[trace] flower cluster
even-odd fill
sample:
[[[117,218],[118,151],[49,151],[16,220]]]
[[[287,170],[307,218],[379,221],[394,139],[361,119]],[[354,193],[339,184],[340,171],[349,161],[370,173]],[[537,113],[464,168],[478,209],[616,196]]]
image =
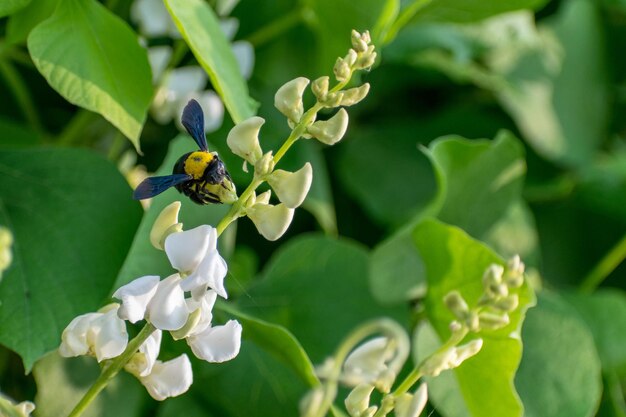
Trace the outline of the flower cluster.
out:
[[[12,254],[11,249],[13,242],[13,236],[9,230],[9,229],[0,226],[0,278],[2,277],[2,273],[9,267],[12,261]]]
[[[243,170],[248,173],[248,163],[254,167],[253,190],[264,181],[268,183],[281,202],[276,205],[269,204],[271,193],[243,195],[240,216],[248,216],[266,239],[274,241],[284,234],[292,220],[295,208],[302,204],[310,188],[312,180],[312,167],[308,162],[299,170],[295,172],[274,169],[277,162],[291,145],[301,137],[308,139],[315,138],[328,145],[333,145],[342,139],[348,127],[348,115],[345,109],[341,108],[329,120],[316,121],[318,111],[324,108],[330,109],[351,106],[362,100],[369,92],[369,84],[343,90],[355,70],[370,69],[377,57],[368,32],[361,34],[353,30],[352,37],[352,47],[346,57],[337,59],[334,71],[338,83],[333,89],[329,89],[329,77],[320,77],[312,83],[307,78],[299,77],[288,82],[277,90],[274,102],[276,108],[286,117],[292,132],[282,148],[274,156],[272,151],[264,152],[259,144],[259,132],[265,120],[259,117],[252,117],[236,125],[228,134],[227,143],[232,152],[244,159]],[[308,111],[304,111],[303,96],[309,83],[316,102]]]
[[[120,288],[112,295],[122,303],[113,303],[97,312],[85,314],[75,318],[64,331],[59,351],[62,356],[94,355],[99,362],[120,356],[126,349],[128,342],[125,321],[132,323],[145,320],[153,327],[153,331],[125,365],[125,369],[139,379],[153,398],[160,400],[185,393],[193,381],[190,361],[185,354],[166,362],[157,361],[163,331],[168,331],[175,340],[184,339],[198,358],[210,362],[223,362],[234,358],[239,352],[242,328],[238,321],[232,320],[223,325],[212,325],[212,309],[218,296],[228,298],[223,282],[227,271],[227,265],[217,250],[217,235],[215,229],[206,225],[182,232],[182,225],[178,221],[179,202],[175,202],[163,210],[155,222],[150,237],[152,244],[158,249],[164,250],[172,266],[178,271],[164,279],[150,275],[141,277]]]

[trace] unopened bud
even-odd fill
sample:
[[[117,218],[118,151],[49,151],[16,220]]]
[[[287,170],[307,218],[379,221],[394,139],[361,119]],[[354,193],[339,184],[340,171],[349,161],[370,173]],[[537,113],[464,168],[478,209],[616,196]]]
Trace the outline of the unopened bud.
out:
[[[505,281],[508,286],[512,288],[518,288],[523,285],[524,277],[525,266],[518,255],[516,255],[510,259],[508,263]]]
[[[321,102],[322,105],[327,108],[333,108],[338,107],[340,106],[343,99],[344,93],[343,91],[337,91],[339,92],[329,93],[326,96],[326,97],[323,102]]]
[[[458,291],[452,291],[444,297],[444,302],[449,310],[459,319],[462,320],[466,319],[469,311],[469,308],[466,302]]]
[[[483,286],[486,288],[502,283],[502,276],[503,278],[504,269],[501,265],[495,264],[491,264],[485,271],[483,275],[482,282],[483,280]]]
[[[265,123],[265,120],[260,117],[254,116],[234,126],[230,131],[227,137],[227,143],[232,152],[253,165],[262,157],[262,151],[260,146],[258,137],[261,126]]]
[[[493,307],[502,311],[511,312],[518,308],[519,302],[519,298],[517,294],[512,294],[502,298],[498,300],[493,303]]]
[[[165,238],[172,233],[181,232],[182,230],[183,224],[178,222],[178,216],[181,205],[180,201],[175,201],[164,208],[157,217],[153,226],[150,232],[150,242],[156,249],[163,250]]]
[[[475,311],[471,311],[467,317],[465,321],[468,328],[473,332],[477,332],[480,328],[480,323],[478,315]]]
[[[496,330],[508,325],[510,321],[508,313],[497,314],[493,313],[484,312],[479,314],[480,328],[488,330]]]
[[[347,54],[344,58],[344,60],[351,68],[356,62],[358,57],[357,52],[353,49],[349,49],[348,53]]]
[[[295,172],[290,172],[282,170],[276,170],[266,179],[278,197],[280,201],[290,208],[296,208],[301,205],[309,191],[312,181],[312,169],[311,164],[307,162],[301,169]]]
[[[311,88],[313,93],[319,102],[323,102],[326,98],[329,88],[329,76],[324,76],[317,79],[312,83]]]
[[[269,151],[261,158],[256,162],[255,167],[255,177],[261,178],[272,173],[275,165],[273,158],[272,151]]]
[[[343,91],[344,94],[340,103],[341,106],[351,106],[358,103],[365,98],[369,91],[370,87],[370,83],[366,83],[361,86],[349,89]]]
[[[359,417],[363,416],[365,411],[368,410],[370,401],[370,396],[373,391],[374,386],[369,384],[359,384],[349,393],[345,400],[346,409],[351,417]]]
[[[477,354],[481,350],[483,343],[483,339],[479,338],[471,341],[464,345],[459,346],[455,348],[456,354],[456,358],[454,364],[455,368],[461,365],[464,361]]]
[[[397,375],[394,371],[390,369],[386,369],[379,374],[377,378],[374,382],[375,386],[379,392],[385,393],[389,393],[396,379]]]
[[[309,126],[307,130],[309,134],[326,144],[333,145],[342,139],[347,129],[349,118],[347,112],[342,108],[331,118],[326,121],[318,121]]]
[[[367,49],[367,51],[362,53],[357,61],[354,66],[355,69],[368,69],[372,67],[375,62],[377,54],[374,50],[374,46],[370,45]]]
[[[419,417],[426,405],[428,398],[427,385],[423,382],[414,394],[405,393],[397,398],[395,408],[395,417]]]
[[[341,82],[345,81],[350,78],[351,74],[351,66],[342,58],[338,58],[334,66],[333,71],[337,80]]]
[[[256,203],[261,204],[269,204],[269,203],[271,196],[271,191],[269,190],[266,191],[256,196]]]
[[[287,230],[293,218],[294,210],[289,208],[282,203],[277,205],[263,204],[258,202],[251,207],[246,209],[247,216],[252,220],[260,234],[268,240],[274,241],[280,238]]]
[[[169,332],[174,340],[180,340],[188,336],[200,321],[202,317],[202,312],[200,308],[197,308],[189,315],[187,321],[183,327],[177,330],[171,331]]]
[[[490,292],[497,298],[502,297],[506,297],[508,294],[508,287],[505,283],[501,283],[499,284],[494,284],[488,287],[488,292]]]
[[[304,77],[300,77],[288,82],[279,88],[275,95],[275,107],[290,120],[298,123],[304,112],[302,97],[305,89],[310,81]]]
[[[461,323],[455,320],[449,323],[449,330],[453,333],[455,333],[461,330],[462,330],[463,326]]]
[[[367,50],[368,44],[363,38],[361,34],[355,30],[353,30],[351,34],[351,41],[352,45],[356,52],[364,52]],[[369,33],[368,36],[369,38]]]

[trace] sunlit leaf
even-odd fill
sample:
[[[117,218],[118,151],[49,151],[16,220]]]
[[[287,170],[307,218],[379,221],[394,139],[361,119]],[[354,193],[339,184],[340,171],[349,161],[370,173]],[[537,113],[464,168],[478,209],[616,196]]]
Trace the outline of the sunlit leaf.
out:
[[[3,0],[0,4],[0,17],[6,16],[16,12],[28,5],[32,0]]]

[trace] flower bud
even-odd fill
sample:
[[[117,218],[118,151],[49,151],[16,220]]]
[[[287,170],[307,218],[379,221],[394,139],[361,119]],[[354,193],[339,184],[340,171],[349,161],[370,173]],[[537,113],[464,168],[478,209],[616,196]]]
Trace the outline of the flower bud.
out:
[[[269,204],[269,203],[271,196],[271,191],[269,190],[266,191],[256,196],[256,203],[261,204]]]
[[[480,323],[478,315],[475,311],[471,311],[467,317],[465,321],[466,324],[470,331],[477,332],[480,328]]]
[[[172,233],[181,232],[182,230],[183,224],[178,222],[178,216],[181,205],[180,201],[175,201],[164,208],[157,217],[150,232],[150,241],[155,248],[160,250],[164,250],[164,240]]]
[[[294,210],[282,203],[277,205],[258,203],[245,210],[247,215],[255,225],[260,234],[268,240],[274,241],[281,237],[286,231],[290,224],[293,218]]]
[[[265,119],[255,116],[254,116],[234,126],[230,131],[227,137],[227,143],[232,152],[252,164],[255,164],[262,156],[262,151],[260,146],[258,137],[261,126],[265,123]]]
[[[458,291],[455,290],[448,293],[444,298],[444,302],[449,310],[455,315],[458,319],[463,320],[468,316],[469,308],[466,302]]]
[[[349,118],[347,112],[342,108],[331,118],[326,121],[318,121],[309,126],[307,130],[313,137],[326,144],[333,145],[342,139],[347,129]]]
[[[263,177],[270,174],[273,170],[275,165],[272,152],[273,151],[269,151],[261,158],[256,162],[255,167],[255,176],[259,178]]]
[[[362,84],[363,85],[343,91],[343,96],[340,105],[343,106],[351,106],[358,103],[365,98],[369,91],[370,87],[369,83]]]
[[[29,417],[35,408],[35,404],[29,401],[26,401],[18,403],[17,404],[9,397],[0,393],[0,415],[10,417]]]
[[[357,52],[353,49],[349,49],[348,53],[347,54],[344,58],[344,60],[351,68],[356,62],[358,57]]]
[[[344,96],[344,92],[342,91],[337,91],[339,92],[328,93],[326,96],[325,100],[321,103],[324,107],[329,108],[333,108],[338,107],[340,106]]]
[[[334,66],[333,71],[337,80],[341,82],[345,81],[350,78],[351,74],[351,67],[345,59],[341,58],[337,58],[336,62]]]
[[[524,277],[525,266],[518,255],[516,255],[509,260],[507,267],[506,279],[505,280],[507,285],[511,288],[518,288],[523,285]]]
[[[361,417],[368,410],[370,401],[370,396],[373,391],[374,386],[369,384],[359,384],[352,390],[346,398],[345,402],[346,409],[351,417]]]
[[[396,401],[395,412],[395,417],[419,417],[427,402],[428,398],[427,385],[423,382],[413,395],[406,393],[398,397]]]
[[[298,122],[302,116],[304,111],[302,98],[304,90],[310,81],[306,78],[300,77],[288,82],[279,88],[275,95],[275,107],[284,115],[294,122]]]
[[[326,98],[329,88],[329,76],[324,76],[317,79],[312,83],[311,88],[313,93],[319,102],[323,102]]]
[[[12,261],[12,256],[11,247],[13,243],[13,236],[10,231],[10,230],[4,227],[0,227],[0,277],[2,272],[7,269],[10,265]]]
[[[363,52],[357,61],[354,66],[355,69],[368,69],[372,67],[376,60],[377,54],[374,50],[375,49],[373,45],[367,47],[367,51]]]
[[[356,52],[360,52],[362,53],[366,51],[368,46],[367,39],[369,39],[369,32],[365,32],[364,35],[367,34],[367,36],[364,40],[362,35],[358,32],[356,30],[352,30],[351,37],[351,41],[352,45]]]
[[[502,279],[504,271],[504,269],[501,265],[495,264],[491,264],[485,271],[482,279],[484,288],[487,288],[502,283]]]
[[[461,330],[463,327],[461,323],[455,320],[453,320],[449,325],[449,330],[453,333],[455,333]]]
[[[301,205],[309,191],[312,181],[312,169],[311,164],[307,162],[301,169],[293,173],[282,170],[276,170],[266,179],[278,197],[280,201],[290,208],[296,208]]]
[[[389,393],[394,383],[397,376],[396,372],[390,369],[386,369],[380,373],[374,383],[375,386],[378,391],[384,393]]]
[[[497,314],[486,312],[484,312],[479,314],[480,329],[492,330],[496,330],[508,325],[510,321],[508,313]]]
[[[453,367],[455,368],[461,365],[464,361],[477,354],[481,350],[483,343],[483,339],[479,338],[471,341],[463,345],[454,348],[456,356]]]
[[[519,303],[519,298],[517,294],[512,294],[502,298],[498,300],[493,303],[493,307],[500,310],[507,312],[512,312],[518,307]]]

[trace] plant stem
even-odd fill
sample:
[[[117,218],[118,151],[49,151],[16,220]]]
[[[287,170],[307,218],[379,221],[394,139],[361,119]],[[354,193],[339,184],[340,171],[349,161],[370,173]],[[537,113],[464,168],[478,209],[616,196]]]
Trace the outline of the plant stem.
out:
[[[400,30],[410,22],[417,13],[432,2],[432,0],[414,0],[412,4],[411,4],[403,10],[401,12],[395,22],[391,26],[387,32],[384,39],[383,46],[393,41],[397,35]]]
[[[590,293],[594,291],[626,257],[626,234],[618,242],[600,261],[585,278],[580,286],[580,291],[584,293]]]
[[[304,14],[302,8],[298,8],[276,19],[249,35],[246,39],[249,42],[255,47],[262,45],[275,38],[290,29],[303,20]]]
[[[128,344],[124,352],[119,356],[113,359],[102,371],[98,378],[86,393],[68,416],[69,417],[79,417],[82,413],[115,375],[122,369],[135,353],[146,339],[154,332],[155,328],[152,324],[146,323],[142,330]]]

